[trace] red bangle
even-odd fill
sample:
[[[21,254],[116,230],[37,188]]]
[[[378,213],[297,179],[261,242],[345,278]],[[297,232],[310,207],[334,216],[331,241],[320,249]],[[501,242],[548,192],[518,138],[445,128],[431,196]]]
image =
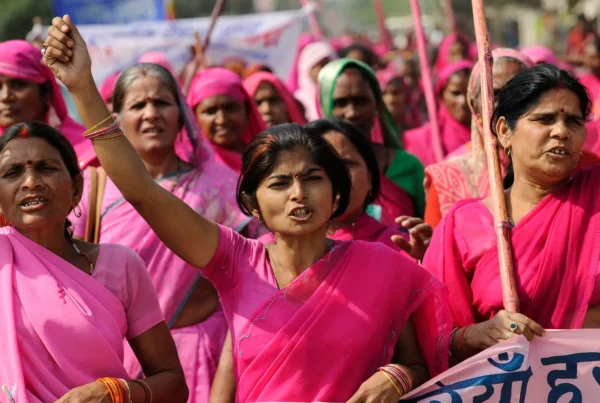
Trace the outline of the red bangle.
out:
[[[464,335],[467,329],[473,325],[467,325],[469,326],[465,326],[460,333],[459,337],[458,338],[457,348],[459,352],[463,351],[463,349]]]

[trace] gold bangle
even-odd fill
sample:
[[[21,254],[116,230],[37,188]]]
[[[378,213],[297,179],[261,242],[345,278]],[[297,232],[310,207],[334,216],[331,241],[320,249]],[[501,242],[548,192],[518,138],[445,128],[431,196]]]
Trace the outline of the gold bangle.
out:
[[[401,397],[405,394],[403,393],[402,393],[396,384],[390,376],[385,371],[381,370],[379,372],[383,373],[387,379],[391,382],[393,386],[399,395],[399,397]]]
[[[124,133],[120,130],[119,131],[113,134],[110,134],[104,135],[94,138],[90,139],[93,141],[109,139],[123,136]]]
[[[114,119],[112,115],[110,115],[107,117],[99,123],[84,132],[84,135],[88,134],[94,131],[98,128],[102,126],[108,122],[112,119],[114,122]]]

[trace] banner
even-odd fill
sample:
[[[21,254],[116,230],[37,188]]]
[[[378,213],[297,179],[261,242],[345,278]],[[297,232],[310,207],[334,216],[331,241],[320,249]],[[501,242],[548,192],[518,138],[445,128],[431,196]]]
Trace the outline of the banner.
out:
[[[209,26],[210,18],[169,20],[167,21],[135,23],[124,25],[87,25],[79,26],[80,31],[87,43],[92,59],[93,73],[98,85],[109,75],[122,70],[136,63],[143,54],[149,51],[158,51],[164,53],[177,71],[181,71],[185,65],[191,58],[191,49],[195,30],[203,38]],[[229,57],[240,57],[249,62],[262,62],[272,67],[278,76],[286,77],[295,56],[297,40],[303,29],[303,25],[312,9],[308,8],[291,11],[219,17],[213,31],[207,57],[210,62],[217,64]]]
[[[139,21],[156,21],[165,19],[165,5],[163,0],[52,0],[52,6],[54,15],[60,15],[69,14],[75,24],[121,24]]]
[[[541,402],[556,403],[583,403],[600,401],[600,330],[573,330],[547,331],[544,337],[535,339],[530,343],[523,336],[515,337],[490,348],[447,371],[401,399],[401,402],[450,403],[474,402],[479,403],[537,403]]]

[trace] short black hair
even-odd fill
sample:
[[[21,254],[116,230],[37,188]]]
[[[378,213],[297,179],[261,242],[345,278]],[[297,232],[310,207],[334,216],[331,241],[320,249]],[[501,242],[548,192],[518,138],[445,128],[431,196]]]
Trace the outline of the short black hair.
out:
[[[293,122],[274,126],[262,132],[249,143],[242,156],[242,172],[238,180],[237,189],[237,203],[244,214],[251,216],[251,210],[257,206],[256,193],[259,185],[273,170],[278,157],[280,153],[300,148],[307,151],[315,163],[324,169],[332,184],[333,202],[338,198],[338,204],[330,219],[337,217],[344,213],[348,205],[351,189],[351,181],[349,172],[346,165],[330,144],[322,138],[322,134]]]
[[[44,140],[58,151],[67,169],[72,180],[75,181],[78,176],[82,175],[77,156],[73,147],[67,138],[51,126],[38,122],[29,122],[19,123],[9,127],[0,138],[0,153],[4,150],[10,141],[18,137],[40,138]],[[69,220],[65,218],[65,238],[71,238],[72,233],[69,229],[71,225]]]
[[[371,191],[367,196],[364,203],[364,208],[375,202],[379,195],[381,184],[381,178],[378,163],[371,143],[354,124],[339,118],[330,118],[328,119],[320,119],[307,124],[306,128],[321,134],[322,136],[329,132],[334,131],[339,132],[347,137],[357,150],[363,159],[371,176]]]
[[[377,55],[373,51],[373,50],[366,46],[362,44],[358,43],[354,43],[344,48],[339,51],[339,56],[342,58],[347,58],[350,53],[354,51],[358,51],[362,53],[365,57],[365,63],[372,68],[378,66],[378,59]]]

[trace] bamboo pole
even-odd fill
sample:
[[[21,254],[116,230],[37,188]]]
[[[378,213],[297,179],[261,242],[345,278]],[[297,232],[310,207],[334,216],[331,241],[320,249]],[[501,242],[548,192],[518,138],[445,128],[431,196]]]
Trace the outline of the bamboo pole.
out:
[[[314,38],[318,41],[324,41],[324,35],[316,15],[317,9],[315,8],[309,16],[309,21]],[[299,0],[302,7],[307,7],[309,4],[309,0]]]
[[[484,142],[490,179],[490,192],[493,208],[494,223],[496,228],[499,266],[504,308],[510,312],[519,312],[519,303],[514,272],[514,268],[510,238],[510,227],[504,194],[503,183],[497,149],[497,139],[492,133],[490,124],[493,106],[492,58],[487,27],[484,10],[483,0],[472,0],[473,15],[479,58],[479,62],[481,66],[481,93]]]
[[[418,0],[410,0],[414,24],[415,33],[421,69],[424,92],[431,130],[432,141],[435,157],[437,162],[441,161],[444,156],[440,133],[437,111],[436,99],[432,79],[431,70],[427,55],[424,29],[422,23],[421,12]]]
[[[449,32],[456,32],[456,23],[455,16],[452,4],[452,0],[444,0],[444,6],[446,14],[446,19],[448,27]]]
[[[201,49],[196,50],[202,52],[204,58],[210,44],[210,41],[216,22],[222,11],[227,0],[217,0],[212,10],[210,23],[202,44]],[[197,54],[193,61],[193,65],[192,74],[186,77],[185,78],[183,89],[184,89],[184,94],[187,94],[198,69],[201,63],[198,59],[199,59]]]
[[[390,34],[386,26],[386,19],[385,10],[383,4],[381,0],[373,0],[373,7],[376,15],[377,21],[378,26],[380,34],[380,41],[385,47],[388,51],[392,49],[393,42]]]

